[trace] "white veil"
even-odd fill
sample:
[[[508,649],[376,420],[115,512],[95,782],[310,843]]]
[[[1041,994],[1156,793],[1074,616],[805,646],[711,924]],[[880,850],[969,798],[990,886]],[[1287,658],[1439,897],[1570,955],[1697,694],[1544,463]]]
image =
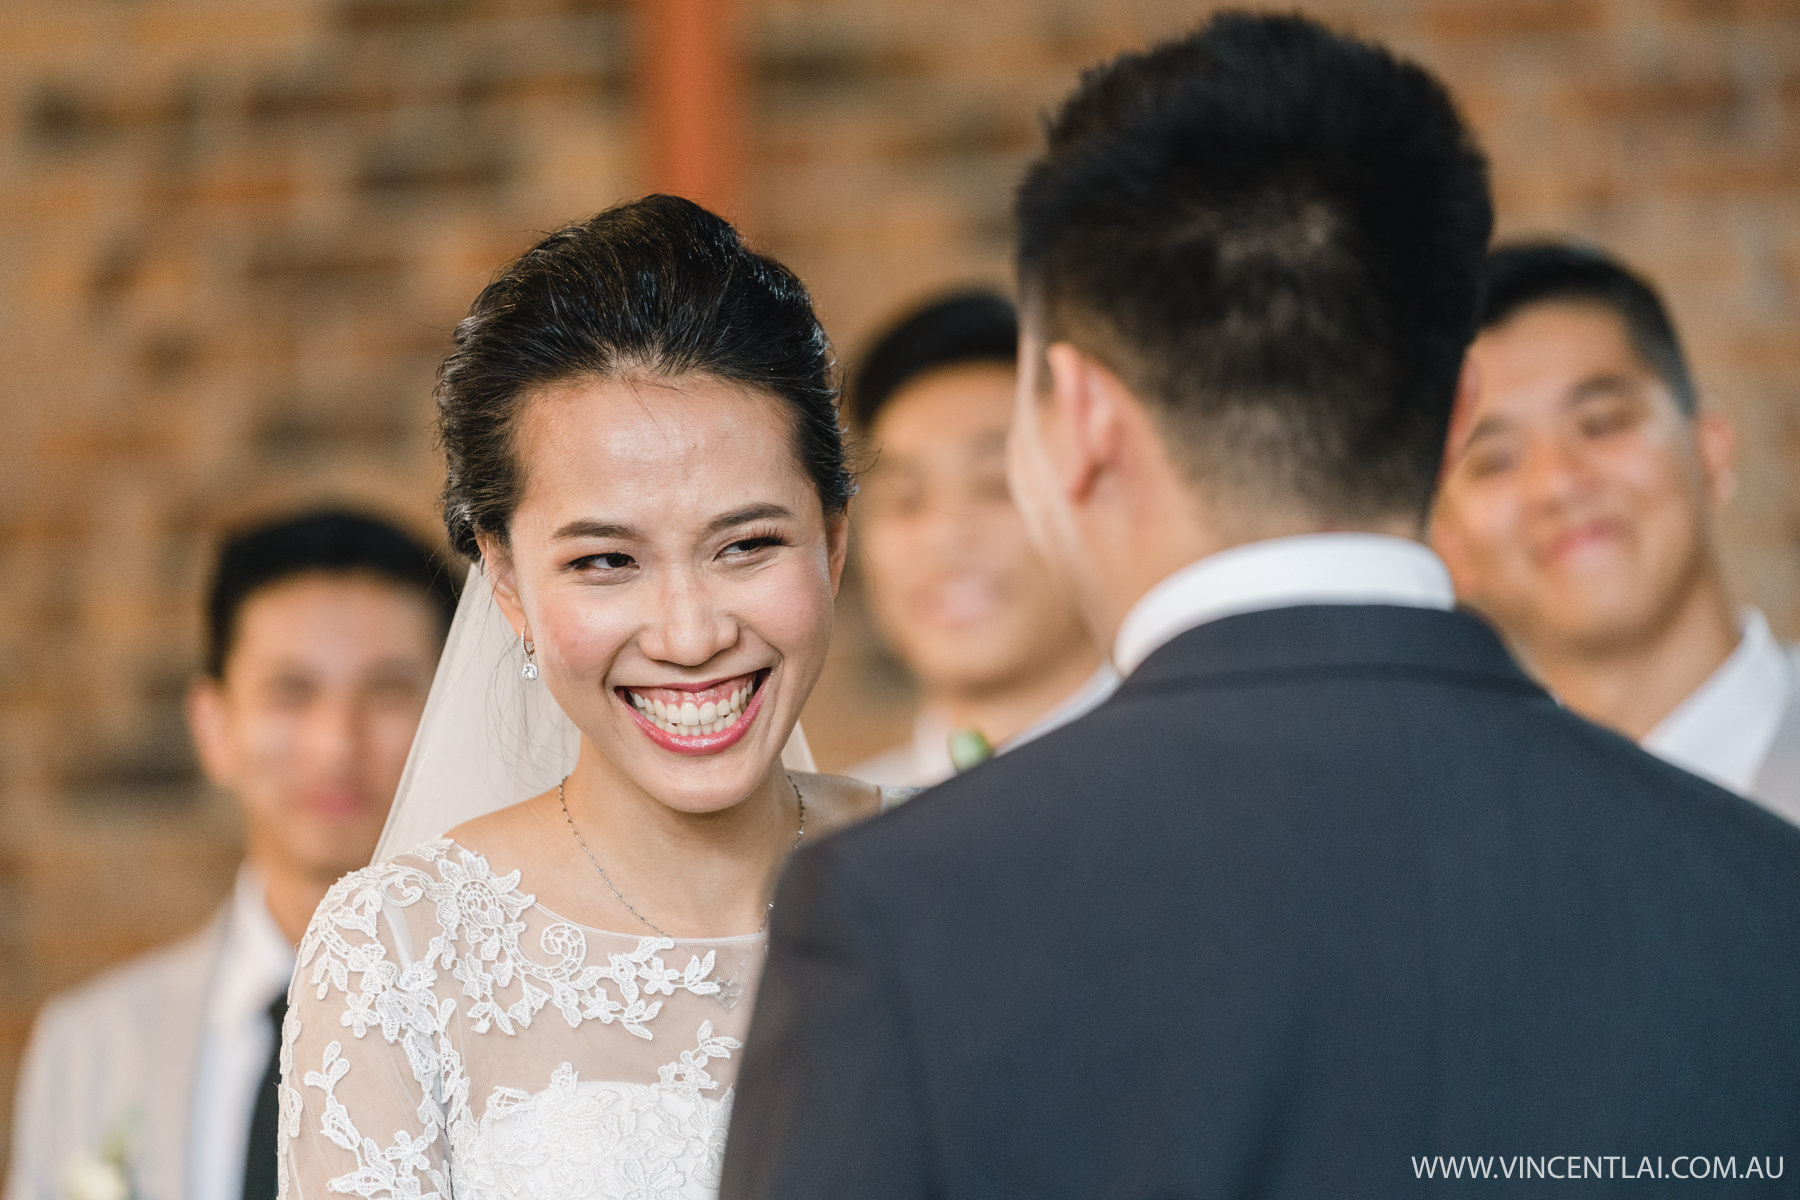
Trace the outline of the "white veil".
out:
[[[467,821],[538,794],[554,786],[574,766],[580,735],[543,683],[523,680],[516,636],[496,603],[487,575],[478,562],[470,568],[398,790],[374,856],[376,862],[402,853]],[[803,731],[797,724],[781,756],[789,770],[816,771]]]

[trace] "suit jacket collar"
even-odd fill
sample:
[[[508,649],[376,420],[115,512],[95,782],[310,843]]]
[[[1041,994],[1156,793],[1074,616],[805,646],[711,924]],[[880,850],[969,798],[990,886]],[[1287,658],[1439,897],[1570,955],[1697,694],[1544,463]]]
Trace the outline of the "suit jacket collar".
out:
[[[164,1094],[182,1098],[180,1103],[149,1105],[144,1113],[140,1154],[134,1163],[141,1195],[150,1198],[178,1198],[188,1195],[194,1095],[207,1003],[219,965],[233,903],[227,901],[203,929],[175,948],[179,963],[165,975],[166,990],[157,998],[164,1004],[154,1037],[144,1038],[145,1079],[170,1081],[174,1085]]]
[[[1225,617],[1194,628],[1154,651],[1121,685],[1119,696],[1230,676],[1327,673],[1359,670],[1412,672],[1466,678],[1469,682],[1546,694],[1524,674],[1491,628],[1468,612],[1373,604],[1292,606]]]

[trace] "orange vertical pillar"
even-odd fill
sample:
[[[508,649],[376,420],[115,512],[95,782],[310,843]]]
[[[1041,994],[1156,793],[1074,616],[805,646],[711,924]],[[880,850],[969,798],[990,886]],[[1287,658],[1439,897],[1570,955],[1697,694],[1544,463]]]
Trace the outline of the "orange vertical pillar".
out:
[[[746,122],[744,118],[735,0],[639,0],[641,19],[640,91],[644,107],[650,189],[686,196],[734,220],[738,215]]]

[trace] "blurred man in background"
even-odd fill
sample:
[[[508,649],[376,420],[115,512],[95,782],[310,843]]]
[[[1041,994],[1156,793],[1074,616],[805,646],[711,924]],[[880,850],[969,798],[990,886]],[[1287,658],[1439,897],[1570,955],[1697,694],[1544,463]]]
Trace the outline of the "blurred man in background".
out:
[[[1659,298],[1648,284],[1601,252],[1571,245],[1538,242],[1499,250],[1492,256],[1481,333],[1471,352],[1480,380],[1474,407],[1460,416],[1434,524],[1434,542],[1451,570],[1460,598],[1495,622],[1541,679],[1569,708],[1641,742],[1647,750],[1800,822],[1800,685],[1793,657],[1778,644],[1761,612],[1734,605],[1720,559],[1712,517],[1733,490],[1733,434],[1724,417],[1701,409],[1677,335]]]
[[[848,397],[852,424],[864,437],[874,457],[856,508],[855,525],[869,600],[878,628],[919,685],[921,702],[912,740],[848,771],[878,784],[924,786],[942,781],[990,747],[1013,747],[1086,713],[1110,694],[1118,679],[1081,622],[1071,597],[1034,551],[1007,489],[1004,456],[1016,377],[1017,319],[1013,304],[999,293],[967,290],[929,302],[901,319],[873,345],[854,379]],[[953,762],[952,740],[967,759]]]
[[[244,816],[247,853],[230,900],[201,933],[132,961],[45,1005],[34,1030],[19,1088],[8,1200],[51,1200],[106,1188],[108,1177],[129,1181],[134,1200],[251,1200],[275,1197],[275,1044],[296,946],[317,904],[336,878],[368,862],[402,772],[452,612],[455,593],[427,547],[393,525],[350,512],[318,511],[245,530],[224,544],[208,599],[205,671],[190,692],[188,717],[207,778],[232,796]]]

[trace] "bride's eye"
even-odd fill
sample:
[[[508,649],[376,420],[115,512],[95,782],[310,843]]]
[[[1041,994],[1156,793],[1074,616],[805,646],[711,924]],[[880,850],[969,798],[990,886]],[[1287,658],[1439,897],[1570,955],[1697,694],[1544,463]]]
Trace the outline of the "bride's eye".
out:
[[[766,550],[787,544],[787,539],[780,534],[771,532],[755,535],[740,539],[726,546],[722,552],[725,557],[740,560],[756,558]]]
[[[636,565],[634,560],[630,555],[620,552],[608,552],[599,554],[583,556],[572,561],[569,565],[572,570],[611,573],[624,570]]]

